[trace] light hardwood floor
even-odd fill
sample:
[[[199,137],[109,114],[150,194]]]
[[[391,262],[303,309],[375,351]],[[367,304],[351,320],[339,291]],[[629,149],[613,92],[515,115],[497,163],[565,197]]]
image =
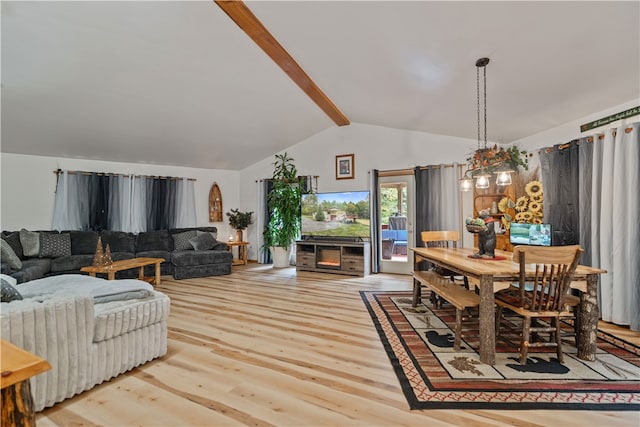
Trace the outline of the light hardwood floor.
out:
[[[410,410],[358,290],[411,290],[411,277],[381,274],[361,278],[319,273],[296,273],[295,268],[279,269],[251,264],[245,267],[234,267],[232,275],[200,279],[175,280],[165,276],[159,289],[171,297],[171,312],[169,320],[169,347],[167,355],[42,412],[37,417],[38,426],[220,426],[243,425],[272,426],[639,426],[639,412],[452,410]],[[635,340],[639,335],[626,332]]]

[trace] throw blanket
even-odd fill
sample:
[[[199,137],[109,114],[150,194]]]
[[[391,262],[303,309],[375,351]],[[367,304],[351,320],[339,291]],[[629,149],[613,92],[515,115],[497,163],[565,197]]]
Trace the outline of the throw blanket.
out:
[[[54,295],[59,296],[90,296],[94,298],[94,303],[102,303],[132,299],[146,298],[153,294],[153,287],[148,283],[135,279],[109,280],[83,275],[68,274],[48,277],[31,281],[18,285],[17,289],[24,298],[47,299]]]

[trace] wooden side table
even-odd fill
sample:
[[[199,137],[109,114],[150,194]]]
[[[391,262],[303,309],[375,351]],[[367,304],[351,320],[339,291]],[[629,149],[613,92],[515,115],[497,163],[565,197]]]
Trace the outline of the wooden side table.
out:
[[[29,378],[52,368],[46,360],[36,356],[4,340],[1,340],[0,352],[1,368],[0,378],[2,406],[1,411],[1,426],[36,426],[33,399],[31,394]]]
[[[238,258],[233,258],[232,265],[247,265],[247,247],[249,244],[249,242],[239,241],[232,241],[227,243],[227,250],[233,253],[233,247],[238,247]]]

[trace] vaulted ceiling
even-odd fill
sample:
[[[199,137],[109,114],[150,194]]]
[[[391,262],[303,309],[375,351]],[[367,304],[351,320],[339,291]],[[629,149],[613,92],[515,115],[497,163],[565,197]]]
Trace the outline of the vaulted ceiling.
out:
[[[2,1],[2,152],[239,170],[336,124],[212,1],[71,2]],[[350,121],[469,138],[476,138],[476,58],[490,57],[487,71],[489,140],[506,143],[640,97],[640,2],[582,2],[292,1],[245,2],[255,15]]]

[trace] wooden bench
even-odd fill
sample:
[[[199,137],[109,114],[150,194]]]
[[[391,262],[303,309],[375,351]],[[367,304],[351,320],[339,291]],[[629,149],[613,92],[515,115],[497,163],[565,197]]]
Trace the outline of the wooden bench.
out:
[[[431,291],[447,301],[456,308],[456,320],[455,327],[454,350],[459,351],[460,349],[462,321],[462,313],[464,309],[478,306],[480,302],[480,296],[475,293],[452,281],[447,277],[442,276],[433,271],[413,271],[413,278],[414,280],[429,288]]]

